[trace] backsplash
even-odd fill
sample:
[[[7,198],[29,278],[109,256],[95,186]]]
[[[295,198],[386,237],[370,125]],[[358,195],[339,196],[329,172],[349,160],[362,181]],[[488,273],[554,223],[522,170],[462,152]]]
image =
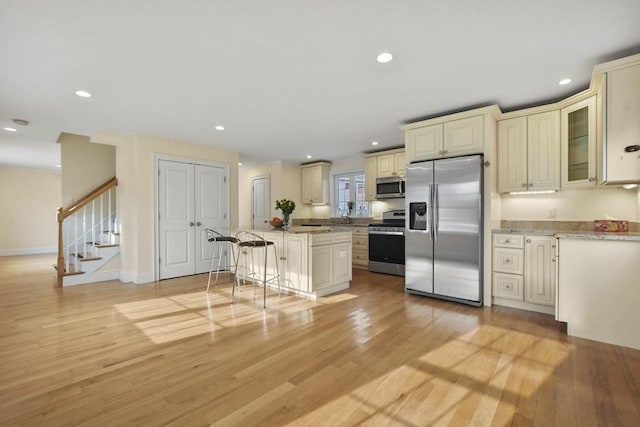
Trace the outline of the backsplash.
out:
[[[501,229],[524,230],[540,230],[563,231],[594,231],[594,221],[531,221],[509,220],[501,220]],[[629,232],[640,232],[640,222],[629,221]]]

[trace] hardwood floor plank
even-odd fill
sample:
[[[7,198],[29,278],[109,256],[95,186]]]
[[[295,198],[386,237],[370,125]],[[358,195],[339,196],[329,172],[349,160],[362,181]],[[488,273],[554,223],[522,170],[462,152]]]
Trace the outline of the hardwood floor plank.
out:
[[[500,307],[473,307],[405,294],[403,278],[354,269],[352,285],[347,291],[313,301],[269,290],[267,311],[262,309],[262,292],[245,285],[232,306],[230,274],[209,294],[205,293],[207,274],[130,286],[116,281],[54,289],[55,273],[50,269],[56,255],[0,257],[0,425],[177,425],[301,425],[486,426],[536,425],[541,426],[636,425],[640,415],[640,351],[565,336],[564,326],[550,316]]]

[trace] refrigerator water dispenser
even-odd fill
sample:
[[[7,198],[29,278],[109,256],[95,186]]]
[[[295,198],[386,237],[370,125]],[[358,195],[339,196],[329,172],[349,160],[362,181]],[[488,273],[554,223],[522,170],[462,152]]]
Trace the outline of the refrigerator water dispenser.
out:
[[[409,211],[410,215],[409,228],[411,230],[419,230],[426,231],[428,230],[427,225],[428,218],[427,211],[427,202],[413,202],[409,204]]]

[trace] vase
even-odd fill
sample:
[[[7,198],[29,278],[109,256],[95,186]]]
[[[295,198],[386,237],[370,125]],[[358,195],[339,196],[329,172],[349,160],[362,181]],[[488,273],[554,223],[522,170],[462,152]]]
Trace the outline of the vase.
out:
[[[288,228],[289,222],[289,218],[290,214],[284,213],[283,216],[283,226],[286,228]]]

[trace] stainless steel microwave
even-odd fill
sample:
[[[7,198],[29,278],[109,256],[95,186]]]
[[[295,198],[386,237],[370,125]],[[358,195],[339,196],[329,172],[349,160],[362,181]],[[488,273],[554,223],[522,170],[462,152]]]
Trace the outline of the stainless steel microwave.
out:
[[[403,177],[396,176],[392,177],[376,178],[376,199],[400,198],[404,198],[405,188],[405,181]]]

